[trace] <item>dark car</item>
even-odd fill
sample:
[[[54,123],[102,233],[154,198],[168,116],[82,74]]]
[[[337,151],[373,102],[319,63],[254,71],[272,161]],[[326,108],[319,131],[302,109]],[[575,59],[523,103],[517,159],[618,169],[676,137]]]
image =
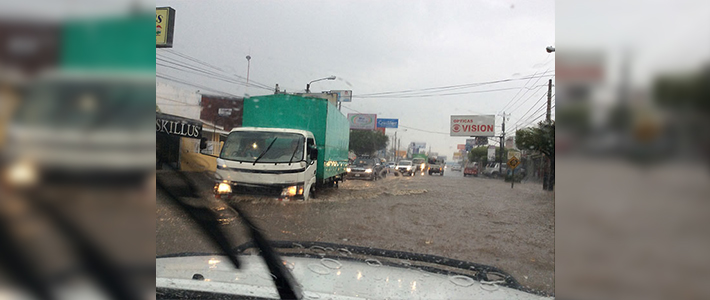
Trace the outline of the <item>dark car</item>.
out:
[[[355,159],[347,169],[347,178],[351,179],[355,178],[359,178],[372,180],[376,180],[384,176],[383,168],[384,167],[380,160],[376,158],[358,158],[360,159]]]

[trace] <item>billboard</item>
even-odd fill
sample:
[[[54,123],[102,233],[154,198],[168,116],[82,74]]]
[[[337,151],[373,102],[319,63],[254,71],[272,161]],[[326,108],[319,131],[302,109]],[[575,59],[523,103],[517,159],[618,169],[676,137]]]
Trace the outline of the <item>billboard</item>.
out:
[[[175,9],[168,7],[157,7],[156,10],[156,47],[161,48],[172,48],[173,42],[173,34],[175,14]]]
[[[377,127],[384,128],[398,128],[398,119],[391,119],[379,118],[381,119],[377,119]]]
[[[426,143],[424,142],[412,142],[410,145],[411,148],[414,149],[422,149],[426,148]]]
[[[476,143],[476,139],[466,139],[465,149],[466,151],[470,151],[475,147]]]
[[[466,149],[466,145],[464,144],[458,144],[457,146],[457,150],[464,150]]]
[[[464,157],[463,156],[461,152],[454,152],[453,155],[453,159],[456,160],[460,160]]]
[[[492,145],[491,144],[488,148],[488,151],[487,156],[489,161],[491,161],[495,160],[495,157],[496,147]]]
[[[355,114],[349,113],[348,118],[350,126],[350,129],[375,130],[376,125],[376,114]]]
[[[330,93],[334,93],[337,94],[337,101],[340,102],[352,102],[352,91],[350,90],[331,90]]]
[[[490,137],[494,136],[495,120],[495,115],[451,115],[450,132],[450,136],[479,136]]]

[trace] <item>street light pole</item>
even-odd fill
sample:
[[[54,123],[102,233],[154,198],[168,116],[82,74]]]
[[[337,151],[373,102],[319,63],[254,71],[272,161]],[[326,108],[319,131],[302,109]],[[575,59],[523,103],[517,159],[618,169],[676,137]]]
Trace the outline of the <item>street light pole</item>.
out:
[[[322,78],[310,81],[306,86],[306,93],[310,93],[310,84],[314,82],[325,80],[335,80],[336,78],[336,76],[331,76],[323,78]]]

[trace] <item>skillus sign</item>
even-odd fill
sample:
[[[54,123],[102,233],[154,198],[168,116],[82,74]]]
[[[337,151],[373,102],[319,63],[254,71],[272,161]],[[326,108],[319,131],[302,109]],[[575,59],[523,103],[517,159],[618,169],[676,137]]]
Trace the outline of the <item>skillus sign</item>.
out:
[[[195,122],[189,122],[185,120],[182,120],[165,115],[156,117],[156,132],[167,133],[167,134],[193,138],[200,138],[202,133],[202,124]]]

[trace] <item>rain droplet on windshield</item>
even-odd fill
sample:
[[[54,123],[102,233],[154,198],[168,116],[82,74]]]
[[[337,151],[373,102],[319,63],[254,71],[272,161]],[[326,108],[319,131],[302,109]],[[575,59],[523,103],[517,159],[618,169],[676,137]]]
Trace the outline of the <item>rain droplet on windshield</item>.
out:
[[[482,279],[481,284],[481,289],[488,291],[494,291],[499,289],[499,284],[504,283],[506,282],[504,281],[483,281]]]
[[[333,259],[327,258],[322,258],[321,260],[321,264],[322,264],[326,267],[332,269],[339,269],[343,266],[342,265],[339,261]]]
[[[368,265],[378,267],[382,266],[382,264],[379,260],[375,259],[367,259],[365,260]]]
[[[473,285],[475,281],[471,278],[466,276],[458,275],[452,275],[454,276],[449,276],[449,281],[456,285],[466,287]]]
[[[352,252],[345,248],[339,248],[338,251],[341,255],[346,256],[352,255]]]
[[[310,249],[318,255],[321,256],[325,256],[326,254],[326,249],[324,247],[318,246],[313,246],[308,249]]]
[[[331,271],[327,268],[324,266],[320,264],[310,264],[307,266],[309,270],[317,274],[321,275],[325,275],[330,274]]]

